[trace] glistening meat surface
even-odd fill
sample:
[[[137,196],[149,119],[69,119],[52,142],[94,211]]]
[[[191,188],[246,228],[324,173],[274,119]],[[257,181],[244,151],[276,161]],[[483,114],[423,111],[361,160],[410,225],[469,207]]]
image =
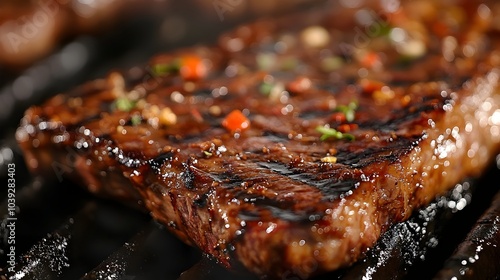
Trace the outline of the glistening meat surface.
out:
[[[221,35],[216,45],[200,45],[156,56],[145,66],[110,73],[107,78],[89,82],[70,92],[55,96],[41,105],[28,109],[17,132],[17,138],[25,153],[27,165],[35,172],[71,177],[94,193],[141,204],[182,240],[199,248],[229,267],[239,262],[255,274],[284,277],[296,275],[302,278],[344,267],[358,260],[392,224],[408,218],[415,209],[426,204],[465,178],[479,176],[492,161],[500,147],[500,96],[498,92],[498,66],[500,62],[498,32],[493,20],[499,4],[487,5],[469,1],[461,6],[429,1],[406,1],[399,7],[379,6],[374,2],[357,9],[329,6],[280,19],[264,19]],[[462,17],[449,20],[451,10],[462,12]]]

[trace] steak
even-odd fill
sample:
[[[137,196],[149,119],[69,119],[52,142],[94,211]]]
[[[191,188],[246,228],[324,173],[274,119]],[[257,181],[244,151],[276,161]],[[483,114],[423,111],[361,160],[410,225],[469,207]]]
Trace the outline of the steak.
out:
[[[196,246],[228,268],[241,265],[260,276],[304,278],[345,267],[361,259],[364,254],[391,225],[407,219],[412,213],[466,178],[480,176],[492,162],[500,147],[500,98],[498,86],[500,60],[497,18],[500,5],[493,1],[488,4],[471,1],[452,4],[448,1],[402,1],[400,7],[373,2],[354,8],[333,4],[278,18],[258,20],[222,34],[214,44],[196,45],[157,55],[144,65],[125,70],[111,71],[107,77],[86,83],[69,92],[54,96],[43,104],[27,109],[16,135],[28,166],[34,173],[72,179],[92,193],[130,203],[144,209],[186,243]]]

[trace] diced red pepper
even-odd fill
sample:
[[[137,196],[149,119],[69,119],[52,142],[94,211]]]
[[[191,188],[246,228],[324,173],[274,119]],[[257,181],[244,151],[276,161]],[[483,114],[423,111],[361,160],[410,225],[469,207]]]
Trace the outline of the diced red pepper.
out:
[[[344,113],[342,112],[334,112],[330,117],[331,120],[337,122],[342,123],[346,121],[346,117]]]
[[[377,81],[366,79],[362,79],[360,82],[360,84],[362,88],[365,93],[370,93],[370,94],[376,91],[381,89],[385,84],[379,81]]]
[[[376,52],[370,51],[363,56],[360,62],[363,67],[369,68],[373,68],[377,66],[378,65],[380,65],[381,61],[380,57]]]
[[[287,89],[293,93],[300,94],[302,94],[309,90],[311,86],[311,81],[309,78],[303,77],[299,77],[294,80],[288,83],[287,85]]]
[[[203,122],[203,118],[201,114],[198,109],[194,108],[192,110],[191,108],[191,113],[194,118],[197,121],[195,122],[201,123]]]
[[[432,29],[438,36],[443,37],[451,33],[449,26],[444,22],[442,21],[437,21],[432,25]]]
[[[206,75],[207,70],[201,58],[195,55],[188,55],[183,57],[182,56],[181,62],[180,73],[184,80],[198,80],[205,77]]]
[[[236,131],[240,131],[245,129],[249,127],[250,126],[250,122],[248,118],[239,110],[234,110],[226,116],[223,121],[222,124],[226,129],[233,132]]]
[[[337,130],[343,133],[351,132],[352,131],[358,128],[358,125],[356,124],[351,123],[349,124],[343,124],[338,127],[337,126]]]

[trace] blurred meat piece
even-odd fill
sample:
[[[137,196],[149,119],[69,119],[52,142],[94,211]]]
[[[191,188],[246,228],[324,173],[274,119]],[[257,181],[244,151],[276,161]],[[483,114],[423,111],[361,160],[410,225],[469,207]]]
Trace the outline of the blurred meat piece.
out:
[[[247,16],[257,15],[262,16],[262,15],[277,14],[281,12],[286,12],[294,9],[298,10],[303,7],[309,5],[315,5],[328,2],[324,0],[273,0],[275,1],[261,0],[246,1],[242,0],[194,0],[196,6],[202,11],[214,11],[210,13],[204,13],[202,14],[212,20],[227,21],[235,21]]]
[[[178,17],[171,12],[167,14],[167,9],[179,8],[184,19],[195,17],[204,21],[213,23],[213,27],[217,25],[231,26],[235,23],[259,16],[284,13],[293,10],[300,10],[305,6],[328,2],[324,0],[279,0],[271,1],[257,0],[253,1],[233,0],[193,0],[174,3],[168,0],[129,0],[125,1],[109,0],[0,0],[0,65],[15,72],[23,69],[50,53],[63,42],[81,34],[91,34],[108,32],[125,20],[131,20],[144,12],[171,18],[166,24],[175,25],[172,36],[184,28]]]
[[[128,1],[106,0],[99,1],[95,0],[28,0],[14,1],[0,1],[0,65],[15,71],[26,67],[50,53],[57,46],[64,41],[80,34],[90,34],[109,31],[111,27],[130,16],[135,16],[140,12],[153,11],[167,6],[167,0],[132,0]]]

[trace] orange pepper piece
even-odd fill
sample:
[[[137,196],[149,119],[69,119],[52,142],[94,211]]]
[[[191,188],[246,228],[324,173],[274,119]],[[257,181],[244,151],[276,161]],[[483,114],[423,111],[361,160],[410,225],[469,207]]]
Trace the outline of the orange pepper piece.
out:
[[[205,77],[207,73],[206,74],[207,70],[205,65],[200,57],[195,55],[190,55],[182,57],[181,62],[180,73],[184,80],[198,80]]]
[[[378,66],[381,62],[380,56],[375,52],[371,51],[364,55],[360,62],[363,67],[369,68],[373,68]]]
[[[360,84],[362,88],[365,93],[372,93],[376,91],[381,89],[385,84],[379,81],[377,81],[366,79],[362,79],[360,82]]]
[[[222,123],[223,128],[224,127],[228,130],[234,132],[234,131],[243,130],[249,127],[250,126],[250,122],[248,118],[239,110],[233,110],[232,112],[227,115],[224,119]]]

